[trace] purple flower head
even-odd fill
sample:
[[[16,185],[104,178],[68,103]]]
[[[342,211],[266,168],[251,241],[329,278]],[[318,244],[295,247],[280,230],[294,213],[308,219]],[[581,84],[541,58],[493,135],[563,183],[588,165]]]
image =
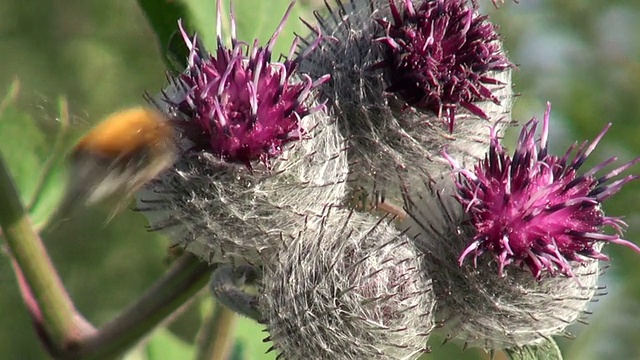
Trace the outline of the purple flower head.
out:
[[[220,0],[218,3],[217,34],[218,47],[215,54],[207,53],[195,35],[190,38],[180,23],[180,30],[184,40],[190,51],[187,69],[179,77],[179,83],[185,90],[185,98],[174,105],[187,118],[181,125],[187,137],[194,143],[196,148],[214,153],[226,161],[242,163],[251,169],[251,162],[257,160],[269,165],[269,160],[281,154],[285,144],[303,138],[307,131],[300,126],[300,119],[322,107],[309,108],[306,104],[313,89],[328,81],[330,76],[322,76],[314,82],[309,76],[296,74],[300,58],[292,59],[298,40],[294,42],[289,55],[282,63],[271,61],[273,47],[293,4],[288,9],[281,23],[265,46],[259,46],[257,40],[251,46],[236,39],[235,20],[231,12],[231,48],[225,47],[221,35]]]
[[[469,4],[467,0],[424,0],[416,10],[411,0],[403,0],[404,9],[399,9],[394,0],[389,0],[393,23],[383,19],[376,20],[386,29],[386,35],[378,40],[385,48],[385,58],[373,67],[385,69],[385,77],[390,84],[386,90],[394,93],[409,105],[422,110],[435,113],[448,124],[449,132],[453,131],[456,110],[461,106],[473,114],[485,119],[489,118],[483,109],[474,103],[482,101],[491,101],[499,105],[499,100],[492,92],[489,86],[502,84],[489,73],[493,71],[502,71],[512,66],[502,51],[498,35],[493,25],[487,21],[487,16],[478,16],[476,3]]]
[[[522,128],[515,153],[511,158],[500,144],[496,133],[492,132],[490,148],[487,157],[475,166],[474,171],[463,169],[447,156],[450,163],[461,175],[457,180],[457,199],[464,207],[475,230],[473,241],[463,252],[459,258],[460,265],[468,255],[473,254],[474,259],[486,252],[493,253],[499,265],[499,275],[503,274],[504,267],[510,264],[528,267],[536,279],[540,279],[545,270],[551,275],[559,273],[570,277],[574,276],[570,262],[584,262],[585,258],[609,260],[595,247],[599,241],[626,245],[640,253],[640,248],[629,241],[620,238],[621,231],[626,224],[619,218],[605,216],[601,207],[602,202],[620,190],[622,186],[639,176],[631,175],[612,181],[617,176],[640,160],[636,159],[598,177],[597,173],[617,159],[612,157],[581,175],[577,172],[611,125],[609,124],[591,143],[585,142],[578,146],[573,157],[574,145],[561,157],[548,154],[548,142],[550,103],[544,115],[541,137],[538,142],[534,138],[538,123],[535,117]],[[603,227],[612,227],[617,234],[611,235],[603,233]]]

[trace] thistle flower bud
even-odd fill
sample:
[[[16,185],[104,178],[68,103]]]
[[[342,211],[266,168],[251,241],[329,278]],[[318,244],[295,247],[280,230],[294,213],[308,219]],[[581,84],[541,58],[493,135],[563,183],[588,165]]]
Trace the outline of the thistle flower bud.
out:
[[[322,94],[328,102],[328,112],[338,120],[342,132],[349,140],[349,157],[354,185],[383,190],[388,198],[400,199],[399,179],[410,183],[418,180],[416,176],[435,176],[448,170],[448,164],[440,155],[445,146],[452,157],[460,161],[475,161],[484,154],[489,139],[485,135],[492,124],[500,130],[509,123],[512,100],[511,69],[492,25],[471,6],[464,1],[402,1],[400,6],[395,0],[352,0],[329,8],[329,16],[316,15],[320,29],[300,47],[299,53],[306,53],[305,44],[313,45],[320,38],[327,38],[319,49],[301,61],[300,68],[312,76],[330,72],[333,78],[323,87]],[[452,129],[442,126],[443,122],[456,127]]]
[[[513,156],[508,155],[496,135],[492,134],[489,152],[485,159],[477,164],[473,171],[461,168],[454,160],[450,163],[461,175],[456,184],[458,191],[456,198],[465,208],[475,232],[473,240],[460,255],[461,264],[469,255],[473,257],[474,262],[485,253],[492,254],[498,265],[498,271],[501,276],[506,266],[513,265],[529,269],[536,279],[540,279],[543,272],[573,276],[572,262],[579,263],[586,259],[609,260],[594,247],[599,242],[623,244],[640,253],[640,247],[619,237],[626,224],[619,218],[605,216],[601,203],[616,193],[628,182],[637,179],[638,175],[628,175],[620,179],[615,178],[640,160],[640,157],[602,175],[596,175],[617,159],[611,158],[582,174],[578,172],[607,130],[610,124],[589,145],[586,141],[571,155],[576,145],[572,146],[562,157],[548,154],[548,144],[550,109],[549,103],[543,120],[541,137],[538,144],[534,137],[538,122],[535,118],[523,127]],[[617,234],[606,234],[602,231],[606,227],[612,227]]]
[[[417,359],[426,349],[427,338],[433,328],[432,313],[434,302],[429,278],[421,269],[422,263],[410,239],[403,235],[384,219],[376,220],[366,214],[332,209],[321,218],[310,219],[305,228],[294,238],[285,238],[277,257],[265,267],[259,306],[273,345],[283,359],[384,359]]]
[[[488,86],[503,84],[492,76],[507,69],[512,66],[502,51],[499,37],[492,24],[487,21],[488,16],[482,16],[477,13],[477,5],[466,0],[441,0],[420,2],[415,8],[411,0],[402,1],[403,8],[399,8],[394,0],[390,0],[389,4],[393,22],[381,19],[377,21],[385,30],[385,36],[377,40],[384,45],[384,58],[376,66],[382,68],[389,85],[386,91],[395,93],[409,105],[436,114],[448,123],[449,132],[453,132],[456,112],[460,107],[483,119],[488,119],[489,115],[475,103],[490,101],[500,106],[500,101]]]
[[[624,244],[640,252],[637,246],[619,237],[624,224],[620,219],[605,216],[601,206],[602,202],[617,192],[623,185],[637,177],[632,175],[616,180],[617,176],[640,160],[634,160],[598,177],[597,173],[617,159],[611,158],[581,175],[578,171],[604,134],[608,127],[590,144],[586,142],[577,147],[573,146],[561,157],[548,154],[550,105],[545,112],[540,141],[534,139],[538,123],[535,118],[523,127],[513,156],[508,156],[493,131],[488,155],[471,170],[462,168],[450,159],[457,175],[454,182],[446,178],[429,186],[417,197],[407,199],[408,218],[403,225],[426,256],[438,303],[437,317],[444,321],[452,337],[464,341],[468,345],[494,349],[535,344],[552,335],[567,334],[566,327],[575,321],[583,320],[588,303],[598,294],[599,261],[609,259],[600,252],[605,243]],[[604,234],[603,227],[611,227],[618,232],[614,235]],[[474,261],[464,261],[471,255]]]
[[[569,325],[577,321],[584,322],[589,314],[586,309],[596,296],[603,295],[597,284],[600,273],[598,259],[589,259],[570,263],[574,277],[550,276],[546,273],[537,280],[528,271],[513,265],[503,268],[503,276],[498,274],[499,265],[492,259],[484,256],[477,258],[475,265],[468,262],[459,263],[460,254],[473,241],[474,228],[469,225],[463,206],[454,199],[455,186],[449,177],[430,183],[421,191],[414,190],[414,196],[407,199],[407,211],[409,216],[402,225],[425,256],[426,271],[432,276],[434,292],[437,300],[436,321],[442,322],[448,339],[463,342],[466,347],[478,347],[488,350],[493,350],[537,344],[554,335],[572,336],[566,330]],[[595,249],[599,250],[602,244],[596,244]]]
[[[280,25],[264,48],[256,43],[250,48],[235,38],[235,22],[232,15],[231,49],[226,47],[221,37],[220,1],[218,3],[218,48],[216,54],[208,54],[196,37],[190,38],[180,29],[190,52],[187,69],[170,82],[160,99],[152,99],[167,115],[179,134],[181,150],[175,166],[147,186],[138,196],[138,207],[150,219],[150,230],[162,230],[176,243],[211,262],[228,261],[236,259],[252,262],[260,260],[259,253],[271,251],[273,236],[296,230],[306,215],[319,215],[324,206],[341,202],[345,194],[344,182],[347,174],[347,164],[343,141],[335,123],[319,110],[324,106],[314,102],[314,91],[329,78],[323,75],[315,80],[297,71],[301,57],[294,58],[292,53],[281,63],[271,62],[271,51],[291,8],[286,13]]]

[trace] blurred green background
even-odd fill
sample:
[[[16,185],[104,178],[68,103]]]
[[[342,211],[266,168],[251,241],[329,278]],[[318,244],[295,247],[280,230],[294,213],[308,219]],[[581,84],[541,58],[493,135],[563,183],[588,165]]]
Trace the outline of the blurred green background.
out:
[[[494,10],[489,0],[479,0],[494,22],[500,26],[511,60],[520,66],[514,75],[515,90],[522,94],[516,102],[514,118],[522,122],[543,113],[546,100],[553,102],[551,148],[563,152],[572,140],[592,139],[609,121],[613,126],[590,161],[592,165],[614,155],[628,161],[640,152],[640,78],[640,5],[639,1],[521,0],[521,4],[506,3],[500,10]],[[0,4],[0,92],[3,98],[14,78],[20,80],[19,109],[31,115],[42,132],[40,148],[46,150],[53,143],[58,123],[58,97],[68,98],[71,126],[68,146],[94,123],[113,111],[143,103],[142,93],[156,93],[165,83],[164,49],[159,46],[143,13],[135,1],[115,0],[106,2],[37,0],[31,1],[3,0]],[[110,208],[98,206],[74,213],[72,221],[53,220],[43,231],[43,238],[58,269],[79,310],[94,324],[102,324],[114,316],[165,271],[166,240],[145,230],[142,215],[125,210],[108,223]],[[640,359],[640,255],[618,246],[610,246],[607,250],[614,261],[602,280],[609,293],[594,304],[588,326],[574,326],[575,340],[559,340],[566,359]],[[0,359],[46,359],[23,307],[8,259],[0,255]],[[282,0],[235,0],[241,40],[250,41],[255,35],[264,40],[270,36],[289,2]],[[627,186],[605,206],[608,215],[624,215],[629,227],[626,238],[640,244],[640,216],[636,206],[640,201],[640,182]],[[210,44],[215,30],[214,0],[201,1],[191,0],[192,20]],[[259,326],[243,321],[236,330],[244,340],[244,357],[250,359],[267,349]],[[188,343],[192,343],[200,322],[200,310],[195,307],[183,314],[171,328],[174,335]],[[481,353],[470,349],[464,353],[455,345],[442,346],[434,340],[434,352],[425,359],[481,359]],[[285,34],[304,29],[296,17],[322,6],[318,0],[298,2]],[[0,130],[0,145],[12,141],[23,124],[4,125]],[[131,359],[166,359],[147,349],[130,354]],[[20,164],[23,154],[11,153],[8,162]],[[287,51],[288,41],[282,40],[279,51]],[[261,358],[274,359],[274,354]]]

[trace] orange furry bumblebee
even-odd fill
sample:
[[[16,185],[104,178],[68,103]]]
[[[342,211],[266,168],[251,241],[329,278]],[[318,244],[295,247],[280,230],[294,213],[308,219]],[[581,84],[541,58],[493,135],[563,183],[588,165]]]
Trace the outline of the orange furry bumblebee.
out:
[[[139,107],[121,111],[111,115],[93,128],[79,141],[70,154],[71,170],[70,188],[68,194],[68,200],[74,204],[80,201],[91,204],[116,194],[130,195],[174,163],[177,149],[174,130],[167,119],[160,113],[149,108]]]

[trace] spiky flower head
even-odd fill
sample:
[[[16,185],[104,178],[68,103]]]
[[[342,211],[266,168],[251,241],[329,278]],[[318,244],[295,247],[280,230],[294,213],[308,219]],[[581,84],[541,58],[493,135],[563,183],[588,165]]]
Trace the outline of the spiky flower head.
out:
[[[430,278],[421,270],[422,260],[410,239],[396,229],[385,219],[376,219],[365,214],[330,208],[330,213],[309,221],[295,238],[285,238],[277,257],[265,266],[259,306],[273,345],[283,359],[307,359],[320,358],[330,360],[390,359],[417,359],[426,349],[426,343],[433,326],[433,313],[434,301]]]
[[[207,150],[227,161],[242,163],[250,167],[253,161],[259,160],[265,163],[282,153],[284,144],[303,138],[307,131],[300,126],[300,119],[322,107],[309,108],[308,103],[312,90],[329,80],[329,76],[323,76],[314,81],[307,75],[296,74],[299,60],[291,55],[281,63],[272,62],[272,50],[293,5],[289,6],[282,22],[265,46],[259,46],[257,40],[250,46],[237,40],[235,30],[235,21],[231,15],[231,48],[226,46],[221,36],[220,1],[218,1],[218,44],[215,54],[208,53],[196,37],[189,37],[180,25],[180,31],[185,42],[190,51],[187,69],[178,78],[185,91],[185,98],[173,104],[177,110],[188,118],[182,125],[185,134],[194,142],[196,147]],[[297,45],[294,41],[292,52]]]
[[[416,7],[411,0],[401,0],[402,8],[397,7],[396,0],[389,0],[393,22],[381,18],[377,21],[385,30],[385,36],[377,40],[385,47],[384,59],[374,66],[385,70],[385,78],[390,84],[385,90],[396,94],[409,105],[433,113],[444,119],[448,125],[449,131],[453,131],[456,111],[461,107],[483,119],[488,119],[488,114],[476,103],[486,101],[501,103],[489,86],[502,84],[492,72],[501,72],[512,66],[502,50],[498,35],[493,24],[487,21],[488,17],[477,13],[477,3],[466,0],[432,0],[419,2]]]
[[[231,16],[231,48],[226,48],[221,39],[220,1],[218,4],[218,50],[215,56],[207,53],[196,37],[188,38],[181,29],[190,51],[187,70],[169,83],[160,96],[149,98],[167,117],[179,135],[179,151],[175,165],[149,183],[137,194],[139,211],[144,212],[150,223],[150,230],[162,231],[174,243],[210,262],[248,262],[259,266],[260,259],[275,249],[274,243],[280,235],[298,231],[306,216],[318,216],[325,206],[340,203],[345,195],[345,180],[348,172],[344,141],[334,121],[322,111],[315,111],[323,106],[314,101],[316,88],[328,78],[320,75],[316,81],[298,72],[298,64],[304,53],[292,59],[292,53],[283,63],[271,62],[271,50],[276,37],[283,27],[281,23],[265,48],[255,45],[249,50],[235,38],[235,23]]]
[[[493,124],[499,131],[509,123],[513,94],[511,87],[511,68],[486,72],[481,76],[498,79],[501,85],[485,84],[501,105],[489,101],[475,102],[475,106],[481,107],[489,119],[483,120],[469,111],[457,111],[455,117],[456,126],[452,134],[444,127],[437,113],[420,111],[408,106],[394,94],[384,90],[389,86],[384,73],[390,69],[384,68],[385,48],[379,42],[386,37],[386,31],[379,21],[393,18],[390,0],[351,0],[338,2],[334,5],[327,3],[328,15],[323,16],[316,12],[318,27],[308,26],[314,31],[312,36],[303,42],[299,51],[303,52],[320,37],[332,39],[323,42],[319,48],[301,61],[300,68],[315,77],[323,73],[331,73],[331,80],[322,87],[321,95],[327,100],[327,112],[336,119],[344,136],[349,139],[349,156],[352,185],[362,187],[367,193],[384,192],[387,199],[401,202],[399,178],[408,183],[416,181],[425,174],[435,176],[449,170],[449,164],[440,155],[445,146],[453,158],[463,162],[475,161],[485,155],[488,142],[487,128]],[[430,1],[414,0],[415,8],[420,8]],[[445,91],[441,88],[432,91]],[[486,46],[492,46],[495,41]]]
[[[602,207],[603,201],[618,192],[622,186],[639,176],[631,175],[615,180],[617,176],[639,161],[640,157],[600,176],[596,174],[615,161],[614,157],[579,175],[579,170],[609,128],[610,124],[590,143],[584,142],[576,149],[574,144],[562,157],[548,154],[550,104],[543,118],[541,138],[536,142],[535,135],[538,121],[534,118],[523,127],[513,156],[509,156],[496,135],[492,134],[489,152],[485,159],[477,164],[473,171],[461,168],[452,160],[451,165],[459,171],[456,198],[465,208],[475,229],[473,240],[460,255],[460,264],[471,254],[475,262],[483,253],[492,253],[499,265],[498,271],[501,275],[507,265],[527,267],[536,279],[540,279],[544,271],[552,275],[559,274],[574,276],[572,262],[584,262],[586,258],[609,260],[595,246],[599,241],[625,245],[640,253],[640,248],[629,241],[620,238],[622,228],[627,225],[619,218],[605,216]],[[602,231],[606,226],[615,230],[615,234],[607,234]]]
[[[527,345],[535,345],[555,335],[571,336],[566,327],[575,322],[585,322],[589,314],[587,308],[595,298],[604,294],[597,284],[601,272],[598,259],[585,259],[582,263],[572,262],[574,277],[552,276],[546,273],[537,281],[528,270],[513,266],[504,268],[505,277],[498,274],[499,264],[490,257],[479,257],[475,264],[468,262],[459,264],[458,260],[461,253],[473,239],[474,229],[466,216],[464,207],[454,198],[456,187],[450,176],[432,180],[424,186],[413,184],[412,192],[405,205],[409,216],[400,225],[413,240],[425,258],[425,270],[431,276],[437,303],[436,312],[436,322],[442,323],[447,340],[464,342],[465,347],[478,347],[488,350],[495,350]],[[599,250],[603,243],[593,246]]]

